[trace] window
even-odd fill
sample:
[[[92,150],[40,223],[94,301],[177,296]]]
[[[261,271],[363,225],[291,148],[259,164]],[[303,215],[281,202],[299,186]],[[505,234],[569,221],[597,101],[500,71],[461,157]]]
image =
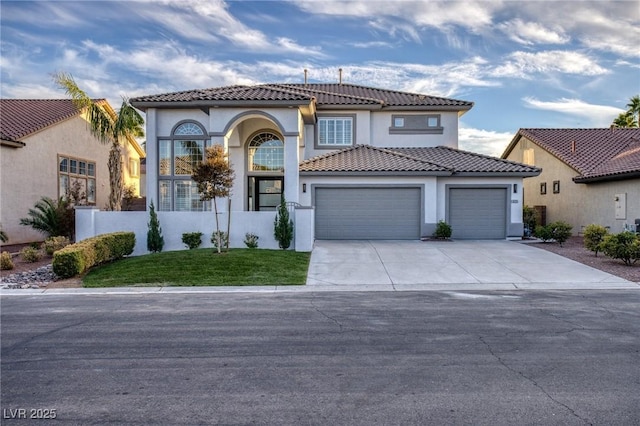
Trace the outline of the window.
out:
[[[78,191],[77,195],[81,199],[86,199],[87,204],[96,204],[96,166],[95,162],[85,160],[63,155],[58,155],[58,197],[68,198],[72,191]]]
[[[130,158],[129,161],[129,173],[130,177],[134,178],[139,177],[140,173],[139,171],[140,169],[140,165],[139,160],[134,158]]]
[[[443,134],[443,129],[441,123],[441,118],[440,114],[393,114],[391,117],[391,127],[389,127],[389,134]]]
[[[557,181],[553,181],[553,193],[556,194],[560,193],[560,182],[558,179]]]
[[[542,182],[541,184],[540,182],[540,194],[543,195],[547,193],[547,189],[546,182]]]
[[[176,126],[169,138],[163,138],[158,141],[158,211],[202,211],[208,209],[208,204],[201,201],[197,188],[197,184],[191,180],[191,176],[197,165],[204,160],[205,150],[209,144],[204,129],[196,122],[184,122]],[[139,176],[139,161],[131,158],[129,168],[131,176]]]
[[[284,144],[280,137],[273,133],[269,132],[263,132],[254,136],[249,143],[248,148],[248,171],[280,172],[284,172]]]
[[[347,116],[343,117],[318,117],[318,130],[317,147],[344,147],[353,145],[354,136],[353,133],[353,128],[354,116]]]
[[[247,168],[249,174],[247,192],[247,207],[249,211],[258,211],[275,210],[280,203],[283,189],[284,176],[284,143],[281,136],[270,130],[257,132],[247,143],[247,157],[248,161]]]

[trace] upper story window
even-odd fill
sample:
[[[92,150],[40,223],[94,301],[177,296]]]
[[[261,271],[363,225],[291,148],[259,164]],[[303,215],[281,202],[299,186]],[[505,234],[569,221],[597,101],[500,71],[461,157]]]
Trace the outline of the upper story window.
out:
[[[341,116],[337,117],[318,117],[318,130],[317,147],[320,148],[326,147],[331,148],[353,146],[354,138],[354,116]]]
[[[250,141],[248,145],[248,170],[252,172],[284,172],[284,144],[281,137],[271,132],[262,132],[255,135]]]
[[[206,210],[207,206],[204,202],[200,201],[196,183],[190,179],[197,165],[204,160],[205,149],[208,145],[208,138],[203,128],[195,122],[184,122],[175,127],[170,137],[158,139],[159,168],[158,179],[158,210],[165,211],[199,211]]]
[[[389,129],[389,134],[442,134],[443,130],[440,114],[393,114],[391,118],[391,125]]]
[[[92,205],[96,203],[96,162],[60,155],[58,157],[58,196],[65,198],[72,196],[78,196],[88,204]]]

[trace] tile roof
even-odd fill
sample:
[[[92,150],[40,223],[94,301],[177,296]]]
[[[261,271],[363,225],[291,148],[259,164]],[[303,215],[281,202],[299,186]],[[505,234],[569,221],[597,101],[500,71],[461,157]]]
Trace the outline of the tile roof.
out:
[[[371,173],[437,175],[445,176],[471,174],[510,174],[522,176],[530,176],[537,175],[542,171],[538,168],[497,158],[446,147],[408,148],[380,148],[367,145],[357,145],[352,147],[322,155],[303,161],[300,165],[300,172],[305,174],[324,173],[362,174]]]
[[[130,100],[135,107],[143,107],[148,103],[177,103],[186,102],[205,105],[209,103],[220,102],[274,102],[283,101],[308,103],[314,99],[318,108],[339,106],[360,107],[374,106],[379,107],[448,109],[467,110],[473,106],[472,102],[376,88],[349,84],[295,84],[278,83],[249,86],[238,85],[161,94],[137,97]]]
[[[586,129],[541,129],[520,129],[505,152],[502,157],[507,156],[521,137],[525,137],[550,153],[577,171],[579,175],[573,179],[577,182],[583,182],[640,176],[640,128],[608,128]]]
[[[49,126],[77,115],[78,111],[75,107],[70,99],[0,99],[0,138],[7,141],[18,142],[22,138]]]

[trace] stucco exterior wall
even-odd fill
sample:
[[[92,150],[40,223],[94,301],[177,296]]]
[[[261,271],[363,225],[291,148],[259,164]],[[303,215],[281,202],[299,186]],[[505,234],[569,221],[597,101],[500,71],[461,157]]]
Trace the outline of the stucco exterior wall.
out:
[[[524,179],[524,204],[532,207],[540,205],[546,206],[546,219],[547,223],[561,220],[571,224],[573,234],[578,235],[583,227],[593,223],[610,227],[610,232],[617,233],[623,231],[625,224],[632,224],[636,218],[640,218],[640,179],[636,179],[584,184],[575,184],[572,179],[578,175],[576,171],[537,145],[522,137],[506,159],[523,162],[523,154],[525,149],[533,149],[535,166],[543,168],[540,176]],[[616,219],[615,204],[615,198],[617,194],[626,194],[625,219]],[[559,181],[559,193],[554,193],[553,181]],[[546,194],[540,194],[540,183],[546,183]]]
[[[457,111],[412,112],[386,111],[384,112],[372,112],[370,140],[370,145],[381,147],[428,147],[445,146],[458,149],[458,118]],[[391,134],[389,129],[392,124],[392,115],[440,115],[442,134],[417,133],[411,134]]]
[[[109,192],[109,173],[107,165],[110,146],[102,144],[92,136],[85,120],[78,116],[47,128],[22,140],[26,145],[22,148],[1,147],[0,221],[9,238],[9,244],[15,244],[42,241],[46,236],[18,223],[20,219],[28,216],[27,212],[44,196],[56,199],[62,194],[58,194],[58,154],[96,162],[96,206],[102,208],[107,204]]]

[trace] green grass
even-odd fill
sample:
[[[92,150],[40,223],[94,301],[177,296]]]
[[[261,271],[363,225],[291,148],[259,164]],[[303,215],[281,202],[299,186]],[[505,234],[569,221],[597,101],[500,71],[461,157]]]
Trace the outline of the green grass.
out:
[[[128,258],[92,269],[83,279],[84,287],[149,286],[193,286],[298,285],[305,284],[310,257],[310,253],[279,250],[253,249],[232,249],[226,253],[218,254],[211,248],[157,253]]]

